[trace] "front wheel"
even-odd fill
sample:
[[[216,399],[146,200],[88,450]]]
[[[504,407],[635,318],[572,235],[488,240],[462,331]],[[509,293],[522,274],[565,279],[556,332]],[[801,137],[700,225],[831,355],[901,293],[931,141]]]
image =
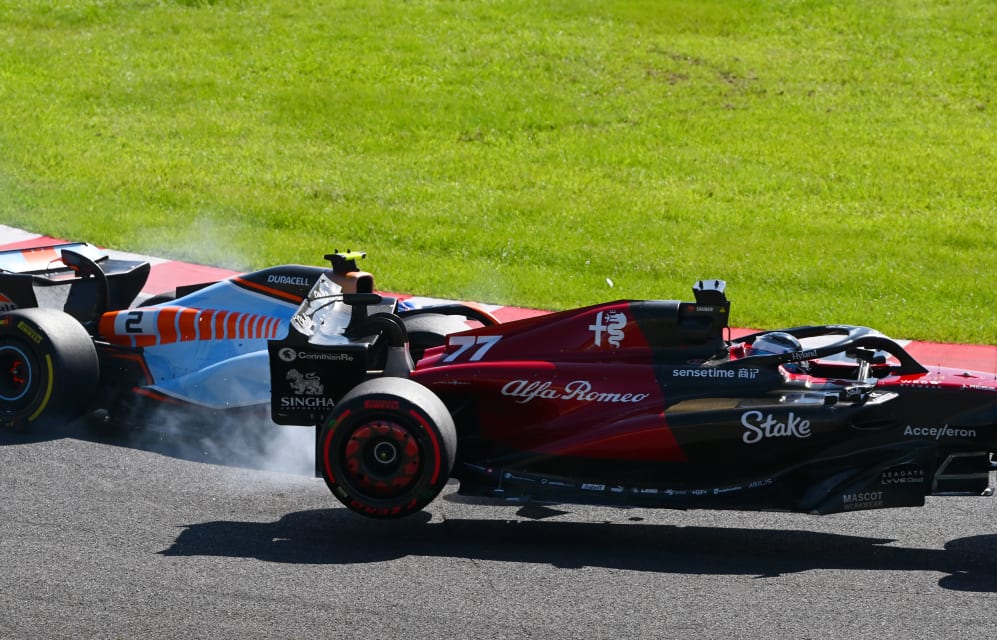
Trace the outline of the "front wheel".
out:
[[[434,499],[446,484],[453,466],[456,452],[456,431],[451,415],[441,400],[429,389],[409,379],[386,377],[367,381],[354,388],[337,404],[324,423],[318,441],[318,466],[326,483],[337,499],[354,511],[373,518],[398,518],[417,512]]]
[[[76,319],[61,311],[44,308],[28,308],[0,314],[0,426],[18,430],[51,425],[60,421],[77,418],[96,392],[99,378],[99,364],[92,338]]]

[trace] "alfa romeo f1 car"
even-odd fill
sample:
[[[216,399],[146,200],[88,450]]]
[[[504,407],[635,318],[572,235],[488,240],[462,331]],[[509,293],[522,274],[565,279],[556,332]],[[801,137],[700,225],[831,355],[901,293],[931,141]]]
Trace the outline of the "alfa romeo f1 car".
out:
[[[76,244],[0,256],[0,424],[19,427],[72,417],[95,406],[128,407],[141,398],[219,412],[267,403],[274,423],[315,426],[316,470],[342,504],[362,514],[383,519],[408,515],[430,504],[451,477],[459,481],[460,494],[505,500],[678,508],[782,510],[819,514],[923,504],[927,495],[989,495],[993,453],[997,448],[997,374],[923,367],[895,341],[867,327],[844,325],[804,326],[731,339],[728,302],[723,281],[701,281],[693,288],[694,300],[616,301],[502,324],[468,304],[410,310],[373,290],[373,277],[356,269],[355,255],[331,254],[332,268],[285,265],[178,291],[131,307],[149,271],[146,263],[112,260],[91,246]],[[52,310],[50,292],[67,291]]]
[[[377,308],[379,296],[342,294],[320,277],[291,321],[287,336],[270,341],[273,419],[280,424],[317,424],[316,469],[338,500],[359,513],[378,518],[402,517],[433,501],[450,477],[459,480],[459,494],[505,500],[657,507],[795,511],[819,514],[924,504],[925,495],[989,495],[993,453],[997,448],[997,374],[924,367],[892,339],[864,326],[807,326],[730,338],[728,302],[723,281],[701,281],[693,288],[694,300],[618,301],[451,333],[413,367],[406,355],[405,323],[393,313],[359,314],[360,321],[330,335],[324,327],[336,327],[337,305]],[[387,353],[375,347],[387,340]]]
[[[0,252],[0,427],[19,429],[43,426],[94,412],[126,424],[155,414],[148,409],[165,405],[210,423],[214,412],[254,410],[266,417],[271,400],[268,341],[287,335],[293,316],[316,285],[338,292],[373,295],[373,277],[356,266],[361,253],[330,253],[331,268],[287,264],[158,295],[135,304],[151,270],[147,261],[112,259],[107,252],[85,243],[68,243],[31,249]],[[400,320],[408,337],[407,356],[418,358],[426,347],[442,344],[444,334],[467,328],[466,317],[495,322],[486,312],[466,305],[444,305],[433,309],[406,309],[394,299],[377,296],[377,303],[348,309],[341,304],[325,317],[340,330],[369,312],[390,312]],[[388,341],[370,345],[370,360],[374,362]],[[331,325],[320,330],[332,333]]]

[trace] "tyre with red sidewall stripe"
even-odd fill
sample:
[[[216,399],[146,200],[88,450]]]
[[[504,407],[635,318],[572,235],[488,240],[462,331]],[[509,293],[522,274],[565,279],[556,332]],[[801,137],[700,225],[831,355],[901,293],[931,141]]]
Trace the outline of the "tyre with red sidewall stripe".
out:
[[[99,362],[91,336],[75,318],[59,310],[44,308],[29,308],[0,313],[0,427],[22,430],[40,428],[78,417],[96,394],[99,378]]]
[[[354,511],[373,518],[398,518],[417,512],[431,502],[446,484],[454,464],[457,438],[453,419],[443,402],[429,389],[407,378],[384,377],[363,382],[345,395],[324,422],[319,436],[316,453],[323,478],[337,499]]]

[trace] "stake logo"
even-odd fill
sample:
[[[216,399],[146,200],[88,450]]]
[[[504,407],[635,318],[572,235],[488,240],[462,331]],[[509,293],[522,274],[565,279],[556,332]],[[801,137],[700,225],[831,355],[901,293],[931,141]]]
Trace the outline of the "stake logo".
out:
[[[746,430],[741,438],[747,444],[753,444],[769,438],[782,437],[808,438],[811,434],[810,421],[796,417],[794,413],[790,412],[784,422],[780,422],[776,417],[771,414],[764,415],[759,411],[750,411],[743,414],[741,418],[741,423]]]

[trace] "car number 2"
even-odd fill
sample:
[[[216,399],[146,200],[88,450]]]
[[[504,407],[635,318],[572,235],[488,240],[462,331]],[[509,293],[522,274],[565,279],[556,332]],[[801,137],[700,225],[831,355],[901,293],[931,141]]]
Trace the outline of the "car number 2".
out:
[[[115,319],[115,332],[120,335],[125,334],[135,335],[136,334],[143,334],[150,335],[155,333],[156,321],[156,313],[149,313],[141,311],[129,311],[127,312],[118,314]]]

